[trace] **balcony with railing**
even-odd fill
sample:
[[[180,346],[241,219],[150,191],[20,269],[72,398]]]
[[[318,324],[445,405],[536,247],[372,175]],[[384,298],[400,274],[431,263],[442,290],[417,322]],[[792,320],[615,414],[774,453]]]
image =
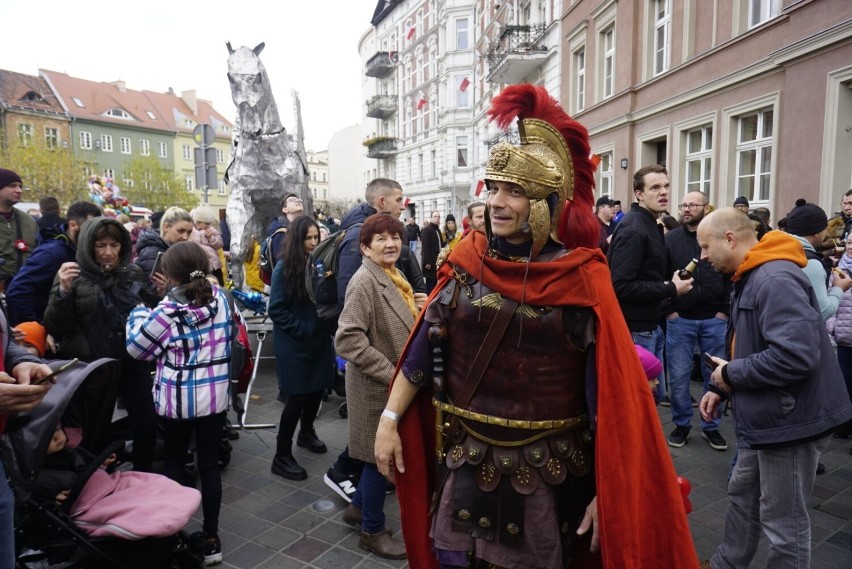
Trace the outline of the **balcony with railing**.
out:
[[[367,149],[367,158],[384,159],[395,155],[399,152],[398,143],[398,139],[387,136],[375,136],[366,140],[362,143]]]
[[[379,51],[366,62],[365,75],[372,77],[381,78],[386,76],[392,72],[395,67],[397,59],[397,55],[395,52]]]
[[[516,146],[520,144],[520,140],[519,133],[515,130],[505,132],[501,132],[487,139],[485,143],[489,149],[500,142],[506,142]]]
[[[505,83],[512,84],[521,82],[543,64],[547,56],[548,49],[543,43],[545,32],[545,25],[506,26],[497,42],[486,56],[489,63],[489,69],[488,80],[495,83]]]
[[[379,119],[387,119],[394,115],[397,111],[398,106],[397,97],[393,95],[375,95],[366,102],[367,109],[366,116]]]

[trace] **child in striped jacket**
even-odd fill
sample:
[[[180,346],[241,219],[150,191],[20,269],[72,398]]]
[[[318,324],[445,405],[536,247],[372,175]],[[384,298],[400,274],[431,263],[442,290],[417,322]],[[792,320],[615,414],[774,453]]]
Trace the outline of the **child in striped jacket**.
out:
[[[185,483],[184,461],[194,432],[195,436],[204,516],[203,531],[192,537],[204,547],[205,563],[209,565],[222,561],[221,544],[218,535],[218,519],[222,494],[218,460],[219,445],[229,403],[229,365],[231,357],[232,311],[225,292],[206,279],[210,261],[203,249],[195,242],[175,242],[162,257],[162,272],[174,287],[155,309],[149,310],[141,304],[130,313],[127,325],[127,351],[135,359],[149,361],[156,360],[156,372],[153,390],[154,405],[163,431],[165,450],[165,475],[180,483]]]

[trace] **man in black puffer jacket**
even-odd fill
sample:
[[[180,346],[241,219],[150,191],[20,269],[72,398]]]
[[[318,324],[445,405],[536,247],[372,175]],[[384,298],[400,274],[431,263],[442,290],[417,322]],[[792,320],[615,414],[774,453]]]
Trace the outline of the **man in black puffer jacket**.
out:
[[[691,289],[692,279],[682,280],[675,274],[667,281],[666,254],[662,227],[656,222],[659,215],[668,210],[669,181],[666,169],[658,164],[641,168],[633,177],[633,189],[637,202],[618,225],[614,233],[607,256],[611,271],[614,289],[626,322],[633,336],[633,341],[655,355],[660,361],[664,361],[665,338],[660,326],[663,302],[676,296],[684,294]],[[660,383],[655,396],[658,401],[666,396],[665,373],[659,376]]]

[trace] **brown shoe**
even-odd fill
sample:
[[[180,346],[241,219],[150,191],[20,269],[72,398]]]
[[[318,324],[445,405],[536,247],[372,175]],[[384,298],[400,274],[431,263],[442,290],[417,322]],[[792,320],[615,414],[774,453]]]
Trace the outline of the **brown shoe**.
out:
[[[392,537],[388,530],[384,530],[373,534],[368,534],[363,532],[360,534],[359,545],[361,549],[369,551],[381,557],[389,559],[406,559],[406,553],[404,543],[399,540]]]
[[[342,517],[342,521],[347,524],[361,528],[362,524],[362,511],[350,504],[343,512]]]

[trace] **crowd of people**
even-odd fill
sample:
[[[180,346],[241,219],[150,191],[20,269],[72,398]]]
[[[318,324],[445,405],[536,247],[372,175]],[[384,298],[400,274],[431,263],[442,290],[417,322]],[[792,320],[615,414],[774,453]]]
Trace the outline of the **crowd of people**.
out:
[[[510,86],[494,99],[489,115],[502,129],[518,124],[519,142],[494,145],[485,170],[486,201],[471,203],[459,228],[454,215],[432,212],[422,226],[411,216],[403,224],[403,187],[382,177],[367,184],[364,199],[333,228],[306,215],[299,195],[288,194],[268,231],[273,266],[267,312],[273,326],[281,416],[271,471],[289,480],[307,480],[292,444],[320,455],[329,451],[313,426],[323,394],[334,386],[338,360],[344,360],[349,442],[322,478],[348,504],[341,519],[359,530],[359,547],[384,558],[407,559],[411,568],[711,567],[749,567],[762,532],[769,537],[768,567],[809,567],[811,539],[807,502],[819,471],[819,445],[826,436],[852,439],[852,190],[842,198],[840,214],[830,220],[819,206],[800,200],[773,230],[766,208],[751,209],[745,196],[716,211],[705,192],[689,191],[671,216],[669,176],[663,165],[648,165],[634,173],[630,211],[608,196],[596,197],[587,134],[540,86]],[[168,208],[150,229],[129,228],[87,201],[69,205],[65,218],[43,228],[11,206],[20,198],[21,179],[11,170],[0,170],[1,257],[10,326],[22,325],[13,338],[55,359],[112,357],[122,363],[119,382],[89,385],[81,415],[97,434],[86,441],[96,449],[106,443],[94,410],[120,395],[130,417],[134,469],[152,470],[156,424],[164,432],[166,476],[185,484],[189,438],[195,435],[204,520],[198,536],[208,565],[223,560],[218,521],[222,491],[216,452],[228,409],[228,368],[234,307],[222,285],[227,279],[226,244],[212,210]],[[736,442],[728,486],[729,507],[721,543],[710,560],[699,563],[690,535],[687,512],[668,449],[688,445],[697,407],[702,438],[717,452],[729,449],[719,430],[723,406],[730,406]],[[7,338],[0,375],[0,418],[37,405],[50,385],[32,385],[51,369]],[[309,277],[329,275],[311,255],[333,237],[337,311],[318,311]],[[0,569],[11,568],[12,505],[8,487],[0,481]],[[385,495],[398,491],[403,531],[395,536],[385,524]],[[663,434],[656,405],[669,406],[674,430]],[[691,397],[693,379],[701,382],[700,398]],[[32,326],[43,329],[42,341],[32,340]]]

